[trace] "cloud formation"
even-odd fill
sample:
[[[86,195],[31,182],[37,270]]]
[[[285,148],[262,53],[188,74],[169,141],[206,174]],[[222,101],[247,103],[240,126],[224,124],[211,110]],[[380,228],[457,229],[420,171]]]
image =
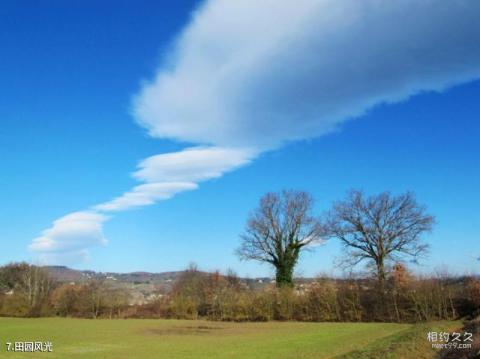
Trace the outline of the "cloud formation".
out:
[[[168,182],[172,181],[197,182],[220,177],[226,172],[233,170],[250,162],[251,158],[255,155],[254,151],[246,149],[241,149],[214,147],[194,147],[185,149],[181,151],[173,153],[162,154],[150,157],[140,162],[138,171],[134,173],[134,177],[142,181],[149,183],[163,181]]]
[[[166,183],[153,183],[145,184],[134,187],[131,191],[127,192],[121,196],[116,198],[111,201],[98,205],[94,207],[95,210],[104,212],[121,211],[136,207],[140,207],[153,204],[158,201],[168,199],[172,197],[177,193],[195,189],[198,187],[195,183],[189,182],[168,182]]]
[[[101,229],[109,213],[152,204],[184,191],[196,189],[199,182],[215,178],[249,163],[262,153],[292,141],[317,137],[336,129],[344,121],[359,117],[377,104],[398,102],[425,91],[442,91],[454,85],[480,78],[480,1],[474,0],[300,0],[293,2],[280,2],[273,0],[253,1],[208,0],[196,11],[191,22],[176,39],[174,48],[151,81],[145,84],[133,100],[133,114],[136,121],[147,129],[152,137],[183,141],[202,147],[191,147],[175,153],[161,154],[142,160],[133,176],[142,183],[113,200],[61,218],[32,243],[30,248],[36,252],[85,256],[88,247],[106,242]]]
[[[158,201],[168,199],[180,192],[197,189],[199,182],[219,177],[225,173],[248,163],[255,152],[244,149],[234,149],[215,147],[192,147],[177,152],[155,155],[141,161],[133,177],[146,183],[135,187],[130,191],[111,201],[95,206],[95,210],[104,212],[121,211],[136,207],[150,205]]]
[[[59,262],[61,258],[70,258],[85,259],[87,256],[86,248],[98,245],[105,245],[107,241],[103,233],[102,226],[104,222],[109,219],[106,215],[89,211],[84,211],[80,212],[74,212],[54,221],[52,227],[42,232],[40,236],[32,240],[29,249],[40,254],[40,261],[46,263]]]
[[[112,213],[150,205],[162,200],[166,200],[181,192],[197,189],[199,182],[220,177],[227,172],[249,163],[255,154],[252,150],[214,147],[191,147],[177,152],[161,154],[147,158],[140,162],[137,170],[132,176],[142,183],[118,197],[110,201],[96,205],[86,211],[72,213],[55,221],[50,229],[43,231],[41,236],[33,240],[28,249],[39,254],[39,259],[42,263],[71,264],[88,259],[88,247],[107,243],[103,233],[102,226]]]
[[[153,81],[145,85],[135,100],[134,113],[137,121],[156,137],[223,146],[256,146],[262,149],[276,147],[286,142],[315,137],[329,132],[345,120],[360,116],[375,105],[401,101],[422,91],[441,91],[453,85],[480,77],[480,20],[480,2],[475,0],[362,0],[303,0],[287,2],[246,0],[242,1],[213,0],[205,3],[179,37],[169,63],[159,69]]]

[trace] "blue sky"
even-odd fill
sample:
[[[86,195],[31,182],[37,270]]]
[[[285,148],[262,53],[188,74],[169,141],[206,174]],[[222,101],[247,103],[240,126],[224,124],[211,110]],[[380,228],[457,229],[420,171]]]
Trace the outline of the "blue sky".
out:
[[[306,0],[296,8],[273,9],[253,3],[235,6],[221,1],[198,2],[176,1],[174,5],[151,1],[139,2],[52,1],[48,3],[6,1],[0,13],[0,157],[3,165],[0,180],[0,263],[21,260],[60,264],[105,271],[164,271],[181,269],[193,261],[206,270],[233,268],[243,275],[257,276],[272,273],[268,267],[239,261],[233,253],[248,214],[265,192],[287,188],[307,190],[314,195],[319,215],[351,188],[360,188],[369,193],[413,191],[438,220],[434,232],[426,237],[432,248],[429,257],[415,270],[429,272],[444,266],[457,273],[479,272],[480,195],[478,158],[480,154],[480,50],[477,41],[480,27],[472,19],[479,5],[467,2],[472,9],[432,9],[398,4],[387,9],[365,9],[348,0],[326,9]],[[298,274],[334,273],[334,259],[341,255],[340,245],[334,240],[304,255],[298,269]],[[415,25],[400,35],[401,23],[359,45],[357,26],[365,20],[372,25],[358,27],[369,35],[378,32],[392,13],[410,13]],[[312,26],[307,14],[317,11],[332,15]],[[69,218],[60,226],[52,223],[74,212],[95,217]],[[428,23],[420,22],[425,11],[429,13]],[[236,19],[225,26],[221,19]],[[315,25],[329,35],[323,38]],[[252,7],[259,15],[250,19]],[[357,16],[344,16],[345,9]],[[141,168],[137,164],[151,157]]]

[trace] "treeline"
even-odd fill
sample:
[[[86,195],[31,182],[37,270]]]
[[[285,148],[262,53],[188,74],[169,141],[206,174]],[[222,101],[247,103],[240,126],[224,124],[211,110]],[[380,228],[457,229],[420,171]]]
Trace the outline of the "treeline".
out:
[[[120,317],[128,306],[130,295],[127,291],[114,287],[103,281],[96,280],[78,284],[58,282],[52,279],[48,272],[43,268],[25,263],[13,263],[0,268],[0,315],[5,316],[30,317],[51,316],[66,316],[90,318],[107,317]]]
[[[255,290],[248,287],[234,275],[222,275],[218,272],[206,275],[193,268],[188,269],[177,281],[171,294],[149,304],[131,307],[124,315],[128,317],[147,318],[207,319],[225,321],[258,321],[281,320],[314,321],[375,321],[412,322],[436,320],[450,320],[478,314],[480,307],[480,280],[468,277],[454,278],[446,276],[432,278],[416,277],[406,271],[405,267],[398,263],[393,269],[388,277],[383,296],[378,296],[377,282],[373,279],[343,279],[319,278],[315,281],[293,287],[269,285],[264,288]]]
[[[205,319],[223,321],[258,321],[281,320],[314,321],[376,321],[413,322],[435,320],[449,320],[480,314],[480,280],[472,277],[455,278],[446,275],[433,277],[417,277],[408,272],[402,264],[395,265],[388,274],[383,294],[379,295],[377,282],[374,278],[352,279],[340,279],[322,278],[298,284],[293,287],[268,284],[261,288],[250,287],[247,282],[230,273],[224,275],[218,272],[208,274],[192,267],[185,271],[176,281],[171,292],[145,305],[130,305],[130,292],[123,289],[113,287],[108,282],[93,280],[78,284],[55,282],[44,268],[22,263],[0,267],[0,315],[29,317],[44,316],[59,316],[89,318],[150,318]]]

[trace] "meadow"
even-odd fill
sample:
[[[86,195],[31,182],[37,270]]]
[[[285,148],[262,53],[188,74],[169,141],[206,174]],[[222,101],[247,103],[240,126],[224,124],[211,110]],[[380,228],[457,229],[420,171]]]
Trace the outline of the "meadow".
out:
[[[39,357],[60,358],[267,358],[332,358],[337,357],[350,358],[373,357],[375,352],[382,357],[404,357],[410,351],[413,358],[428,357],[432,353],[425,349],[427,344],[425,338],[428,325],[419,325],[384,323],[316,323],[282,322],[249,323],[217,322],[197,320],[139,320],[135,319],[99,320],[60,318],[0,318],[1,357],[15,357],[35,358]],[[6,343],[16,341],[51,341],[53,345],[53,353],[6,353]],[[433,326],[451,329],[459,323],[453,322],[440,322]]]

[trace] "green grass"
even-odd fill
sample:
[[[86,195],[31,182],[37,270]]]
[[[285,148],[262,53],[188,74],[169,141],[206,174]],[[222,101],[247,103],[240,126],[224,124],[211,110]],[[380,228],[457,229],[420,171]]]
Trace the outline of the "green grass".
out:
[[[401,337],[413,330],[414,326],[403,324],[375,323],[307,323],[289,322],[243,323],[174,320],[93,320],[50,318],[29,319],[11,318],[0,318],[0,357],[84,358],[330,358],[352,352],[363,348],[388,347],[393,338]],[[53,353],[48,354],[16,353],[6,353],[6,341],[51,341],[53,345]]]
[[[452,332],[459,329],[463,324],[459,321],[440,321],[438,322],[424,323],[413,326],[409,329],[387,337],[380,339],[365,347],[338,357],[336,359],[360,359],[364,358],[375,359],[393,359],[402,358],[429,359],[434,357],[438,350],[432,349],[431,345],[426,338],[428,332],[432,331],[439,332]]]

